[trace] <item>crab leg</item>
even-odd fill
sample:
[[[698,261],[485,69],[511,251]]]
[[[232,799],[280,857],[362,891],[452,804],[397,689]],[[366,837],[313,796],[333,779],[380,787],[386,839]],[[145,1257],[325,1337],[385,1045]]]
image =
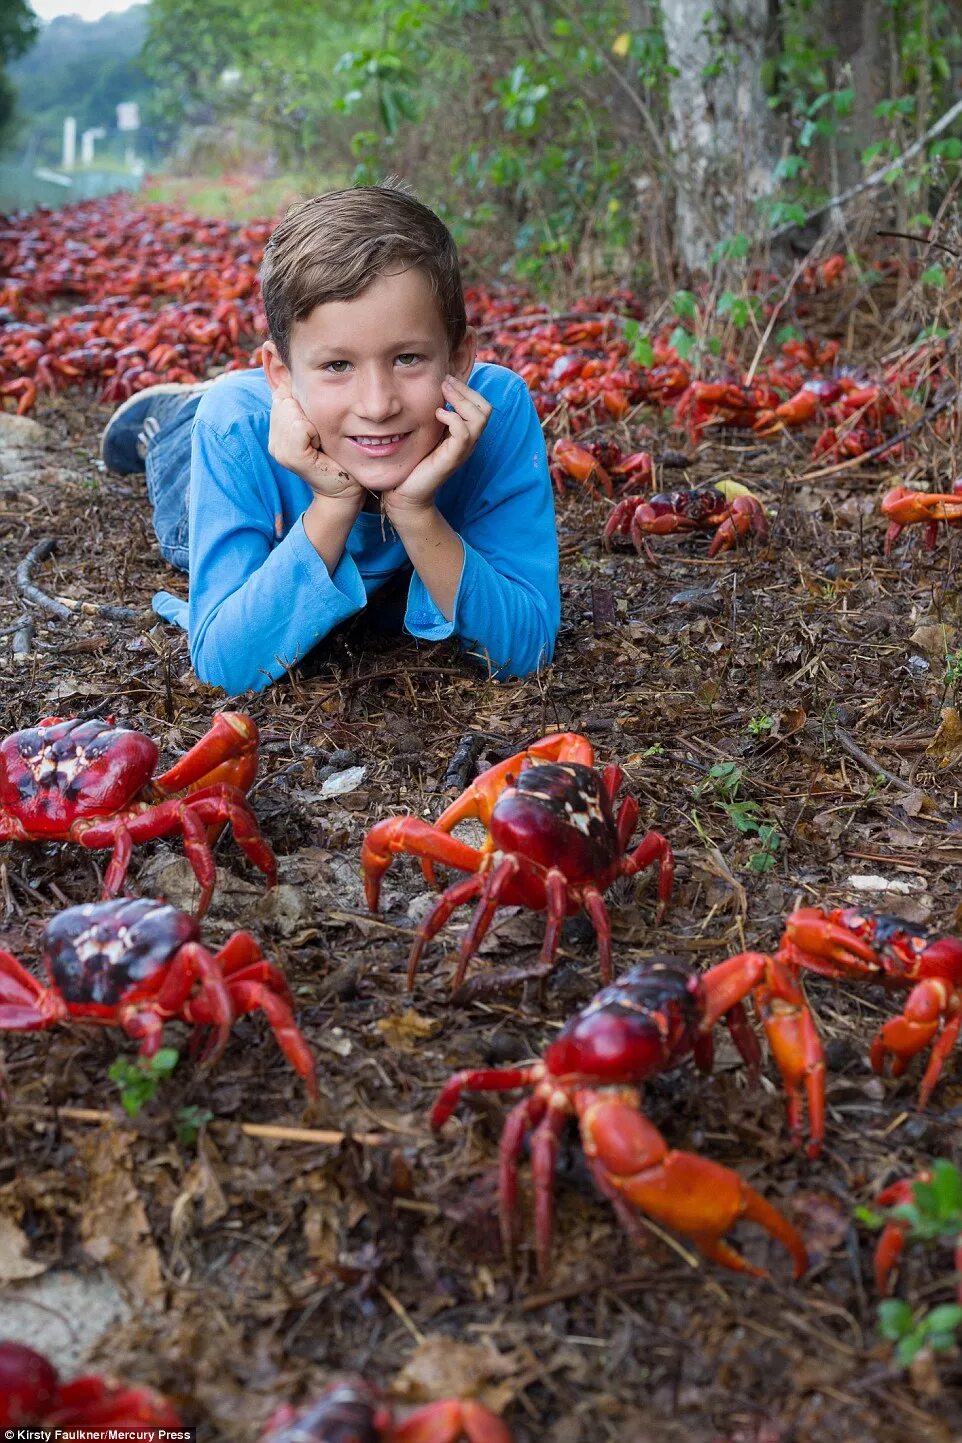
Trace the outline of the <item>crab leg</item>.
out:
[[[956,1043],[962,1023],[962,1000],[956,990],[945,980],[930,977],[919,982],[911,991],[902,1014],[884,1025],[873,1042],[870,1055],[871,1065],[877,1073],[883,1073],[886,1059],[892,1057],[892,1074],[897,1077],[903,1074],[913,1057],[923,1050],[937,1037],[920,1089],[919,1107],[925,1107],[940,1074],[946,1058]]]
[[[631,876],[656,862],[659,868],[658,887],[658,906],[656,914],[656,924],[660,924],[670,903],[673,883],[674,867],[674,859],[671,845],[663,835],[655,831],[649,831],[642,839],[631,855],[625,860],[624,875]]]
[[[114,853],[104,879],[103,896],[117,895],[124,882],[133,844],[180,831],[184,838],[185,853],[201,888],[197,911],[198,918],[206,912],[216,879],[216,872],[205,829],[207,825],[230,821],[238,845],[255,867],[265,874],[269,885],[276,883],[276,858],[260,832],[256,818],[242,793],[234,787],[221,783],[181,799],[173,798],[120,821],[77,822],[71,830],[72,839],[91,849],[113,847]]]
[[[153,786],[159,798],[166,798],[177,792],[192,791],[219,783],[228,783],[245,792],[250,788],[257,774],[259,731],[252,718],[240,712],[224,712],[215,715],[211,728],[184,756],[167,771],[153,780]]]
[[[779,1071],[787,1097],[789,1127],[796,1145],[800,1145],[802,1126],[802,1089],[807,1097],[810,1132],[808,1156],[817,1156],[824,1138],[824,1050],[801,987],[781,958],[759,953],[741,953],[711,968],[701,979],[700,992],[704,1000],[703,1028],[706,1033],[724,1016],[729,1016],[733,1036],[738,1046],[735,1028],[739,1026],[732,1016],[733,1007],[751,993]],[[753,1060],[742,1051],[750,1067]]]
[[[9,953],[0,950],[0,1029],[23,1031],[42,1030],[68,1017],[67,1007],[58,993],[44,986]]]
[[[263,1011],[279,1047],[292,1067],[304,1081],[309,1098],[315,1102],[318,1097],[318,1085],[314,1057],[286,1001],[269,987],[258,981],[247,981],[234,977],[228,983],[228,991],[235,1017],[255,1011]],[[187,1007],[182,1015],[188,1021],[203,1023],[211,1021],[213,1016],[208,1016],[209,1004],[207,998],[201,997]]]

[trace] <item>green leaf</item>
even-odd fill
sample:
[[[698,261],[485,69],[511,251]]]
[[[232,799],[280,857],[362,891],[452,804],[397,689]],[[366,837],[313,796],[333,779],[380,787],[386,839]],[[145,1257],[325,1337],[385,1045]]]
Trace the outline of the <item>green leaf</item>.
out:
[[[775,333],[775,340],[777,344],[781,345],[788,341],[802,340],[804,337],[804,332],[797,326],[789,323],[778,327]]]
[[[929,1312],[924,1321],[926,1332],[952,1335],[962,1323],[962,1305],[954,1304],[948,1304],[935,1307]]]
[[[913,1328],[913,1313],[908,1304],[899,1299],[887,1299],[880,1303],[878,1309],[878,1321],[879,1331],[883,1338],[894,1341],[902,1337]]]
[[[952,161],[956,161],[962,158],[962,140],[952,137],[936,141],[932,143],[929,149],[930,158],[940,158]]]
[[[807,168],[809,162],[807,158],[792,153],[781,158],[774,168],[774,177],[778,180],[792,180]]]
[[[690,356],[696,345],[694,336],[682,327],[676,327],[672,332],[669,338],[669,345],[674,348],[679,358],[684,361]]]
[[[673,311],[678,318],[694,320],[697,316],[697,303],[696,298],[690,291],[678,290],[671,298]]]
[[[919,1329],[901,1338],[897,1345],[895,1353],[897,1362],[904,1367],[908,1367],[917,1355],[925,1345],[925,1339],[923,1334]]]
[[[952,1220],[958,1218],[962,1223],[962,1176],[956,1166],[946,1159],[936,1159],[932,1166],[933,1179],[931,1184],[939,1213],[944,1218]]]
[[[717,264],[726,259],[742,259],[747,255],[750,248],[750,238],[742,233],[738,233],[721,241],[711,251],[711,264]]]
[[[932,285],[938,288],[944,288],[946,281],[946,273],[941,265],[935,264],[924,271],[920,277],[921,283]]]

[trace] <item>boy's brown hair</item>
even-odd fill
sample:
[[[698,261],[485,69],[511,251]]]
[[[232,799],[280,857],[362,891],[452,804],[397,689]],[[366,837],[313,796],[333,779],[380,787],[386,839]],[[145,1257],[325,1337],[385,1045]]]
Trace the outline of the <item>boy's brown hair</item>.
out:
[[[269,333],[284,364],[290,366],[290,338],[294,324],[307,318],[318,304],[353,299],[388,269],[418,267],[431,281],[452,352],[462,343],[466,330],[466,313],[457,251],[449,231],[437,215],[404,190],[389,184],[333,190],[295,206],[273,232],[265,248],[260,277]]]

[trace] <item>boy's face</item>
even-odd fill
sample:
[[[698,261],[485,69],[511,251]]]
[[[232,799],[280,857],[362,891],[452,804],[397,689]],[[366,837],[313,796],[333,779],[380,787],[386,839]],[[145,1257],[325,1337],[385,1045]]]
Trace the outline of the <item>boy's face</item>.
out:
[[[444,404],[440,383],[448,372],[466,382],[475,358],[476,336],[470,329],[459,349],[452,354],[432,285],[422,270],[412,267],[402,271],[382,274],[354,299],[319,304],[305,320],[294,324],[290,341],[290,367],[285,367],[270,341],[265,347],[265,372],[272,389],[289,382],[293,395],[318,433],[322,450],[368,490],[379,493],[398,487],[448,432],[434,412]]]

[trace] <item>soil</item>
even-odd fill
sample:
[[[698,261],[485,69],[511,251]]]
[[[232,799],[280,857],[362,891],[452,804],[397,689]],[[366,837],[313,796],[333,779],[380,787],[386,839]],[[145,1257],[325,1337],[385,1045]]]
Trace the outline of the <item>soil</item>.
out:
[[[483,734],[474,760],[482,768],[557,727],[587,734],[601,763],[620,762],[644,824],[668,835],[678,861],[673,905],[659,928],[650,876],[609,890],[616,968],[665,952],[702,967],[746,948],[773,949],[792,906],[861,904],[954,932],[961,848],[959,743],[949,714],[959,633],[958,538],[944,531],[931,554],[913,527],[885,561],[878,498],[904,464],[864,464],[809,477],[811,436],[768,439],[712,429],[663,484],[739,479],[769,508],[771,537],[708,561],[705,536],[657,538],[657,569],[628,548],[606,554],[599,541],[609,505],[573,487],[558,506],[565,616],[555,662],[546,675],[504,685],[482,679],[453,649],[347,631],[307,671],[243,700],[262,730],[261,769],[251,801],[280,862],[280,887],[268,896],[227,832],[216,847],[220,881],[203,932],[213,945],[247,925],[288,976],[322,1078],[320,1114],[304,1119],[304,1091],[259,1015],[239,1021],[217,1067],[199,1073],[180,1024],[167,1029],[181,1062],[134,1118],[125,1114],[107,1068],[134,1050],[112,1030],[74,1026],[4,1039],[9,1106],[0,1126],[0,1210],[31,1263],[81,1276],[105,1269],[128,1297],[132,1315],[94,1340],[85,1363],[165,1390],[204,1442],[251,1443],[278,1402],[300,1402],[335,1375],[361,1372],[405,1401],[472,1392],[502,1411],[519,1443],[672,1443],[949,1440],[962,1435],[957,1351],[900,1370],[877,1333],[871,1233],[852,1210],[939,1155],[959,1160],[962,1077],[953,1054],[927,1110],[917,1112],[918,1065],[901,1081],[877,1079],[867,1063],[871,1039],[905,994],[815,978],[805,984],[827,1046],[828,1144],[815,1162],[793,1149],[774,1067],[753,1087],[730,1043],[721,1040],[711,1076],[684,1065],[649,1086],[645,1109],[670,1143],[733,1168],[800,1227],[814,1266],[794,1285],[783,1250],[755,1227],[737,1229],[738,1247],[773,1278],[749,1279],[705,1262],[663,1228],[632,1239],[594,1186],[572,1134],[559,1153],[554,1266],[548,1282],[536,1277],[526,1190],[523,1243],[513,1271],[501,1257],[496,1212],[498,1138],[513,1095],[472,1095],[437,1137],[426,1122],[432,1101],[451,1070],[533,1058],[599,986],[595,940],[583,918],[568,922],[549,982],[458,1007],[449,998],[454,955],[470,914],[461,908],[424,952],[413,992],[405,990],[405,960],[428,890],[413,857],[394,861],[378,917],[367,914],[357,871],[361,840],[374,819],[401,811],[432,818],[456,792],[444,779],[466,733]],[[44,445],[0,484],[5,732],[47,715],[109,714],[156,737],[166,765],[204,733],[224,697],[191,676],[185,637],[149,613],[152,592],[187,587],[158,557],[141,480],[104,474],[96,452],[107,409],[78,392],[37,403]],[[61,907],[97,896],[103,858],[72,846],[12,846],[2,853],[3,946],[35,964],[43,923]],[[14,571],[44,536],[57,547],[32,577],[49,594],[135,608],[140,621],[34,616],[32,654],[12,661],[10,629],[25,608]],[[505,908],[475,966],[492,972],[536,959],[544,918]],[[130,886],[190,903],[193,888],[179,846],[153,842],[135,851]],[[910,1248],[898,1289],[918,1309],[953,1300],[950,1250]],[[243,1126],[263,1123],[350,1133],[332,1144],[252,1136]],[[29,1285],[11,1264],[10,1231],[0,1238],[0,1312]],[[944,478],[938,454],[919,445],[912,475],[924,485]],[[87,1318],[67,1320],[82,1340]]]

